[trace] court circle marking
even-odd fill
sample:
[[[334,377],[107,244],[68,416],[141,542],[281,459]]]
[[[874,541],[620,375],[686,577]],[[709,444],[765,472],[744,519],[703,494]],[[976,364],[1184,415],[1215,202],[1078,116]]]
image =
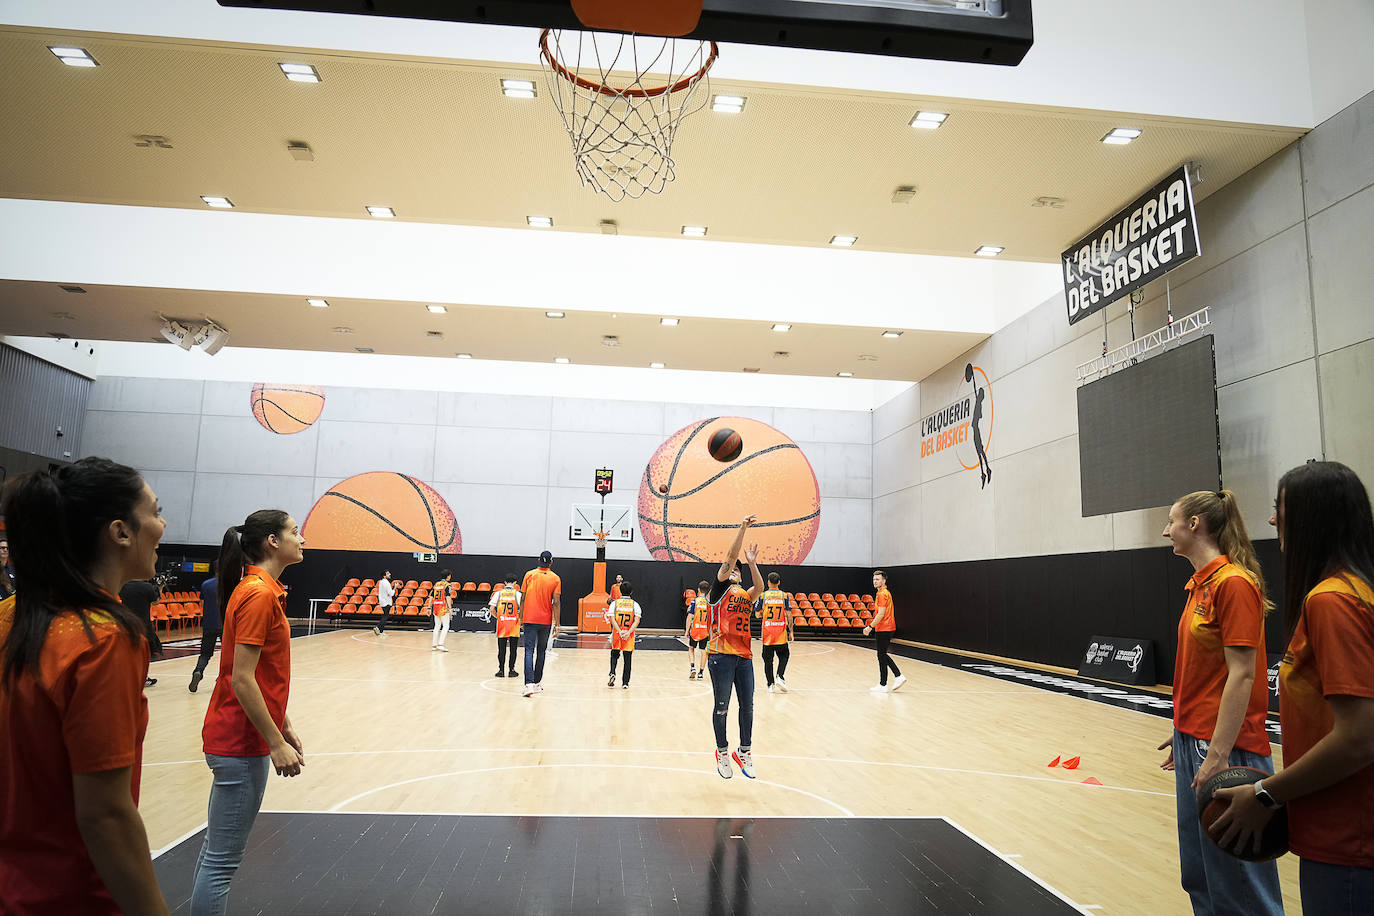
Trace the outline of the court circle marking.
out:
[[[553,768],[574,769],[578,768],[651,770],[686,773],[693,775],[713,777],[719,779],[719,774],[711,770],[653,765],[578,763],[541,763],[522,765],[510,765],[460,770],[417,777],[373,788],[339,802],[327,809],[325,813],[340,813],[343,807],[368,796],[403,786],[436,779],[485,773]],[[855,818],[854,812],[834,801],[806,790],[784,784],[756,778],[748,782],[796,793],[830,806],[846,817]],[[740,779],[748,779],[741,775]]]

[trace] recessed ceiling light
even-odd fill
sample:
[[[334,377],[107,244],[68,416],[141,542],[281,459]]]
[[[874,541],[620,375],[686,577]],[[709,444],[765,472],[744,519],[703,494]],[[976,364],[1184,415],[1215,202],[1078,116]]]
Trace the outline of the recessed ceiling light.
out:
[[[234,207],[233,203],[228,198],[220,196],[210,196],[202,195],[201,198],[204,203],[212,208],[223,209],[230,209]]]
[[[375,218],[395,218],[395,212],[392,207],[382,206],[366,206],[365,208],[369,215]]]
[[[839,235],[830,237],[829,244],[835,247],[853,247],[857,242],[859,237],[851,236],[842,236]]]
[[[514,79],[501,79],[500,84],[504,95],[511,98],[532,99],[536,97],[536,85],[533,81]]]
[[[328,308],[329,305],[328,301],[322,298],[307,298],[307,304],[312,307],[317,308]]]
[[[555,319],[561,319],[565,317],[565,313],[561,311],[546,311],[545,314],[546,318]]]
[[[741,113],[746,102],[746,97],[728,95],[714,95],[712,101],[712,110],[717,112],[728,113]]]
[[[448,310],[444,305],[435,305],[431,304],[426,306],[427,311],[433,314],[446,314]]]
[[[464,359],[473,359],[472,354],[468,353],[457,353],[455,358]]]
[[[72,313],[63,311],[52,312],[52,317],[64,320],[76,320],[77,316]]]
[[[59,288],[66,292],[76,294],[83,294],[87,291],[82,287],[74,285],[60,285]]]
[[[370,354],[375,352],[374,348],[368,347],[355,347],[356,352],[366,354]]]
[[[553,221],[552,217],[544,216],[527,216],[527,224],[532,227],[545,228],[549,228],[553,226]]]
[[[884,338],[894,339],[901,337],[904,332],[902,331],[898,331],[886,330],[880,335]]]
[[[313,65],[295,63],[279,63],[279,67],[288,80],[306,83],[318,83],[322,80]]]
[[[49,46],[49,50],[65,64],[72,67],[91,68],[98,66],[98,64],[85,48],[62,46]]]
[[[937,129],[949,118],[947,113],[932,111],[918,111],[909,123],[912,128],[932,130]]]
[[[353,329],[350,327],[339,326],[332,329],[334,333],[346,335],[353,333]]]
[[[428,330],[426,333],[427,338],[434,339],[443,339],[444,333],[438,330]]]
[[[680,322],[680,319],[675,317],[664,317],[659,319],[662,326],[678,326]]]
[[[986,257],[995,257],[1004,251],[1004,247],[984,245],[975,250],[975,255]]]
[[[570,359],[566,357],[556,357],[554,361],[558,364],[570,364]]]
[[[1141,135],[1142,131],[1136,128],[1116,127],[1102,138],[1101,142],[1111,145],[1124,145],[1130,143]]]
[[[707,227],[703,226],[681,226],[681,235],[688,237],[705,237],[707,234]]]
[[[786,332],[791,330],[791,324],[785,323],[776,323],[771,326],[772,330],[776,332]]]
[[[748,373],[759,373],[761,368],[757,367],[743,367],[741,371]]]
[[[853,373],[848,371],[841,371],[837,372],[837,376],[843,378],[849,378],[853,377]]]
[[[652,369],[662,369],[666,366],[661,362],[651,362],[649,367]]]

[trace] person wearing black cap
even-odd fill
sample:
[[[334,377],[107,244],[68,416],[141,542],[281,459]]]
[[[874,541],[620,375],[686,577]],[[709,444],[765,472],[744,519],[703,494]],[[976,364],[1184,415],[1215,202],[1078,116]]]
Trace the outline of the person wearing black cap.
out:
[[[546,550],[539,555],[539,566],[525,574],[521,587],[524,640],[524,696],[529,697],[542,690],[542,678],[547,645],[551,630],[555,627],[560,614],[561,580],[551,569],[552,554]]]

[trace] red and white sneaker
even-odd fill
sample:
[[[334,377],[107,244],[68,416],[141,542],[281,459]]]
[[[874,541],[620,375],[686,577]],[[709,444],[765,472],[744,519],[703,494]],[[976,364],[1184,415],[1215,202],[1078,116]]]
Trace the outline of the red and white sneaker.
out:
[[[754,779],[755,775],[751,752],[737,749],[732,756],[735,763],[739,766],[741,771],[747,778]]]
[[[716,754],[717,770],[720,776],[727,779],[732,778],[733,774],[733,769],[730,762],[730,755],[718,748],[715,753]]]

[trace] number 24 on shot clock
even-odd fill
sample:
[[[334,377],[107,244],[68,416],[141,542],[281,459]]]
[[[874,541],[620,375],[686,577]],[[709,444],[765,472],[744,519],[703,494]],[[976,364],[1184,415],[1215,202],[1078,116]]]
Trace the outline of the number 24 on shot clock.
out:
[[[606,495],[613,492],[613,469],[603,468],[596,470],[595,474],[594,491],[599,494]]]

